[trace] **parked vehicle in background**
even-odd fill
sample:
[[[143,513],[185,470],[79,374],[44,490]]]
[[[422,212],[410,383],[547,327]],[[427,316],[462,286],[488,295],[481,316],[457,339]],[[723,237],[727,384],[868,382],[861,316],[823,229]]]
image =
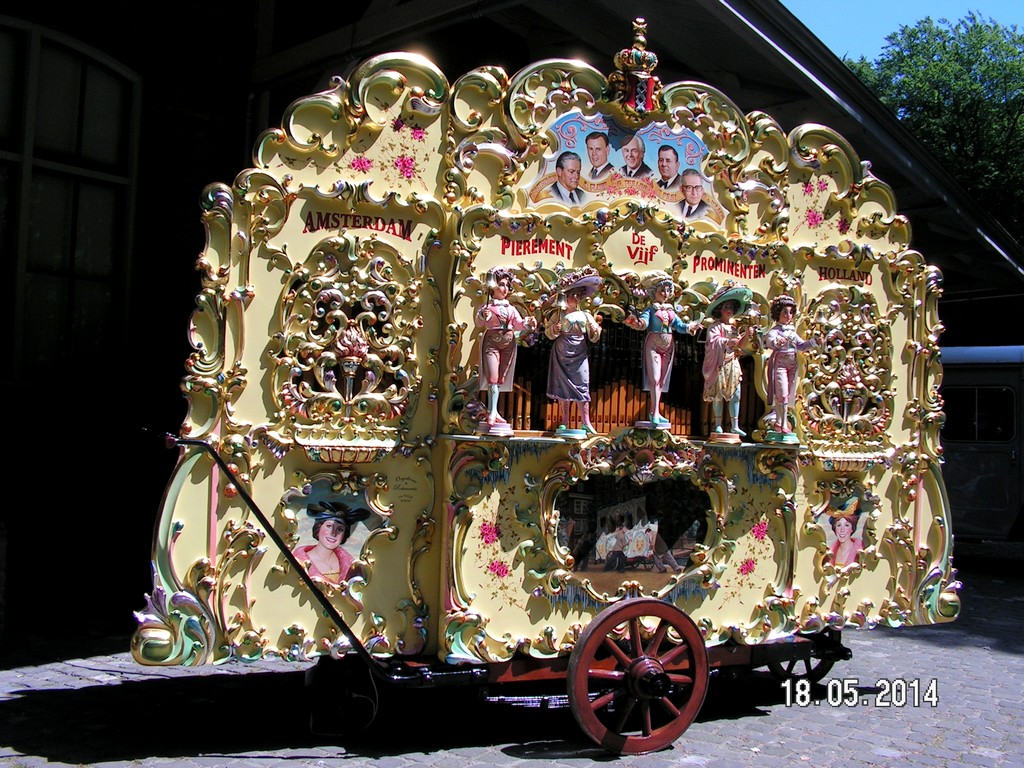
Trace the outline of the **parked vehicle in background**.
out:
[[[1020,457],[1024,446],[1024,428],[1022,424],[1022,396],[1024,392],[1024,346],[998,346],[994,347],[951,347],[942,349],[944,372],[941,392],[945,402],[946,421],[942,434],[945,462],[944,473],[956,536],[966,538],[1024,539],[1024,473]]]

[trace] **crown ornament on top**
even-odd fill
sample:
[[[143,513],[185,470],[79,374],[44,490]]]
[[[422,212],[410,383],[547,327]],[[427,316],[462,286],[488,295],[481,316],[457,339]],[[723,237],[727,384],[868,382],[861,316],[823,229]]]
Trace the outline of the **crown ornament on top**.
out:
[[[644,120],[649,114],[662,110],[663,106],[661,102],[662,90],[660,79],[652,73],[658,63],[658,55],[646,49],[647,43],[646,35],[647,24],[644,18],[638,18],[633,21],[634,37],[632,47],[620,50],[614,57],[615,71],[609,75],[608,80],[611,100],[618,102],[625,116],[636,122]]]

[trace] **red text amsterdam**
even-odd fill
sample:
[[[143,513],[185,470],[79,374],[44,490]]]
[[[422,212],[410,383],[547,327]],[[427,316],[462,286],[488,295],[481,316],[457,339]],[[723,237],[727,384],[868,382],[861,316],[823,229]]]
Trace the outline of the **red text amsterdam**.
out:
[[[412,220],[393,218],[388,218],[331,212],[311,211],[306,214],[303,233],[312,232],[327,229],[367,229],[392,235],[411,242],[413,225]]]

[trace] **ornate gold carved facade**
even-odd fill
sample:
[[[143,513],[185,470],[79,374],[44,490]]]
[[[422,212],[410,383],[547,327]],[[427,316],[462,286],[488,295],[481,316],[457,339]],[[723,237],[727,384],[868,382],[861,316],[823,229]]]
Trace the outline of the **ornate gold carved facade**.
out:
[[[454,663],[564,654],[600,608],[632,596],[654,594],[691,614],[708,644],[755,643],[828,628],[947,621],[959,607],[939,458],[938,273],[910,248],[910,229],[885,183],[873,177],[847,142],[825,126],[804,125],[787,132],[763,111],[744,112],[713,86],[691,82],[660,84],[640,30],[609,77],[580,61],[549,60],[512,74],[484,66],[451,82],[422,56],[394,53],[369,59],[326,91],[297,100],[256,146],[256,167],[207,190],[202,204],[207,235],[183,388],[190,407],[181,434],[211,443],[297,555],[373,654],[434,654]],[[709,301],[728,280],[751,290],[745,390],[764,408],[769,302],[783,293],[795,298],[795,331],[818,345],[800,358],[794,406],[796,445],[770,445],[760,429],[739,446],[706,443],[699,398],[688,422],[671,415],[669,428],[637,427],[647,399],[629,400],[627,377],[611,378],[590,393],[601,433],[579,440],[557,437],[543,410],[545,369],[530,332],[513,334],[523,366],[501,408],[522,408],[509,438],[486,434],[478,311],[491,300],[486,275],[502,267],[514,275],[508,303],[543,326],[557,300],[551,288],[567,271],[593,267],[601,283],[586,301],[608,340],[650,302],[641,278],[654,270],[670,276],[680,321],[710,326]],[[183,449],[160,514],[154,556],[155,585],[132,648],[143,663],[194,664],[272,655],[294,658],[345,653],[348,644],[322,614],[283,556],[269,547],[233,483],[195,449]],[[631,517],[638,554],[626,575],[579,571],[581,532],[569,520],[595,528],[605,519]],[[657,524],[668,530],[666,504],[687,507],[678,572],[658,575]],[[348,554],[324,565],[313,525],[344,521]],[[856,502],[855,546],[840,540],[836,520]],[[557,186],[566,167],[579,170],[579,185],[567,200]],[[685,368],[678,362],[672,388],[685,386]],[[665,167],[690,181],[675,189]],[[345,522],[341,507],[369,515]],[[628,367],[640,371],[640,342]]]

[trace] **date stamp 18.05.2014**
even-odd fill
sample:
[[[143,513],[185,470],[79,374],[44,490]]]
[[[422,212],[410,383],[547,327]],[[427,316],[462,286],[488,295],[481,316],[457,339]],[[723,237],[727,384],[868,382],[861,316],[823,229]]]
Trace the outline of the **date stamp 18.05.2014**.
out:
[[[834,707],[872,706],[882,708],[920,707],[924,706],[937,707],[939,703],[938,682],[934,678],[927,680],[896,678],[879,678],[871,684],[862,684],[858,678],[840,678],[830,679],[818,685],[805,678],[786,678],[781,684],[786,707],[806,707],[823,705]]]

